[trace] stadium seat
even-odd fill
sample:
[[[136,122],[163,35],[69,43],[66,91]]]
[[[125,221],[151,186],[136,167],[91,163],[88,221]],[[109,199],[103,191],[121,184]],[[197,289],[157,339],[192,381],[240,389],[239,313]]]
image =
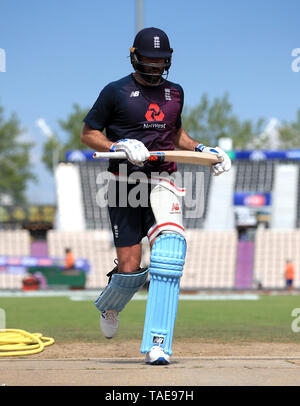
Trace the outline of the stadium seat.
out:
[[[298,271],[300,268],[300,229],[290,230],[282,230],[260,229],[256,232],[255,247],[255,252],[254,263],[255,279],[261,282],[264,288],[283,288],[285,285],[284,273],[286,261],[288,259],[292,260],[296,269],[294,285],[295,288],[300,287],[300,272]]]
[[[63,232],[54,230],[50,230],[47,235],[48,249],[50,257],[64,257],[64,251],[66,247],[70,247],[76,258],[83,258],[88,260],[91,266],[91,272],[87,274],[86,288],[102,288],[106,286],[107,282],[106,274],[114,268],[114,259],[116,258],[115,249],[112,244],[112,237],[109,230],[90,230],[74,232]]]
[[[235,192],[268,192],[272,191],[274,174],[274,168],[275,164],[274,161],[268,161],[264,160],[260,161],[246,161],[238,160],[234,162],[236,168]]]
[[[186,262],[184,268],[181,284],[181,289],[208,288],[230,288],[234,287],[237,238],[237,234],[235,230],[226,231],[196,230],[186,230],[187,248]]]
[[[30,256],[30,233],[26,230],[0,230],[0,256]],[[24,275],[23,273],[14,273],[5,271],[0,273],[0,289],[12,289],[21,288]]]

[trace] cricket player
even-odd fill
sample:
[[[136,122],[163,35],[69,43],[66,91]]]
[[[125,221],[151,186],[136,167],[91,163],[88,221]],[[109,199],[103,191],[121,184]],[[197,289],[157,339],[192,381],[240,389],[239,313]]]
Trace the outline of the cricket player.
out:
[[[231,168],[231,161],[227,154],[218,147],[213,148],[205,146],[190,137],[182,126],[181,117],[184,101],[184,92],[180,85],[167,80],[173,53],[168,36],[160,29],[152,27],[139,31],[130,50],[130,59],[134,72],[105,86],[93,106],[84,119],[84,125],[81,137],[82,142],[94,150],[102,152],[121,151],[126,152],[127,160],[110,159],[108,171],[115,175],[115,179],[108,186],[115,185],[119,197],[120,184],[125,181],[119,177],[120,164],[126,165],[127,175],[142,171],[150,180],[152,172],[168,174],[171,178],[159,177],[155,185],[148,186],[148,205],[135,207],[129,204],[118,204],[108,207],[112,231],[117,255],[117,266],[108,274],[109,280],[107,286],[95,302],[96,307],[100,312],[100,325],[105,338],[111,338],[116,334],[119,324],[119,314],[137,291],[146,283],[148,272],[150,280],[141,349],[141,353],[145,354],[145,363],[154,365],[169,364],[172,353],[172,342],[178,302],[180,281],[185,261],[186,245],[180,198],[181,189],[172,182],[172,174],[176,173],[176,164],[149,160],[149,151],[178,149],[212,153],[222,158],[222,162],[212,166],[213,175],[218,176]],[[142,248],[141,240],[147,236],[150,246],[150,269],[140,268]],[[128,183],[126,191],[129,195],[134,185]]]

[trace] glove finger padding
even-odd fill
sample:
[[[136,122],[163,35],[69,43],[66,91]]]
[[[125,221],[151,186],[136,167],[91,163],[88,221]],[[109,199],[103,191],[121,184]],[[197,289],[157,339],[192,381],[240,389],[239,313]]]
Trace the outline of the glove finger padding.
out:
[[[222,172],[223,174],[224,170],[219,162],[218,164],[212,165],[211,170],[211,171],[214,176],[219,176]]]
[[[230,170],[231,166],[231,161],[228,155],[219,147],[215,147],[215,149],[218,153],[218,157],[221,158],[222,158],[222,162],[219,163],[212,166],[212,172],[214,176],[217,176],[221,174],[226,171],[226,172]]]
[[[132,154],[131,161],[132,162],[136,165],[139,166],[143,166],[143,162],[149,158],[150,154],[146,147],[145,147],[143,143],[140,144],[142,145],[138,144]]]
[[[150,155],[149,151],[141,141],[133,139],[124,139],[114,143],[112,149],[111,147],[111,151],[123,151],[126,153],[127,157],[128,160],[135,165],[139,166],[143,166],[144,161],[148,159]]]

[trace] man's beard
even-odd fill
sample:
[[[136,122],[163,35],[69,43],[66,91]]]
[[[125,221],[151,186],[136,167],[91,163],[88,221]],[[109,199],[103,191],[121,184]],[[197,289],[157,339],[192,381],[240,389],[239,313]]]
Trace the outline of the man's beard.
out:
[[[140,69],[136,71],[141,78],[144,82],[151,86],[157,86],[164,82],[167,79],[163,78],[163,68],[160,73],[147,72],[147,69],[145,69],[142,67],[140,67]]]

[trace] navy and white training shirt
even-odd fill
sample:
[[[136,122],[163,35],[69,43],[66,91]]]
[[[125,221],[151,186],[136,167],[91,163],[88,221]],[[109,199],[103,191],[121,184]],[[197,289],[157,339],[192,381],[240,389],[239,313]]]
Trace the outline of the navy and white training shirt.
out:
[[[148,86],[144,86],[137,82],[133,75],[133,73],[121,79],[110,83],[104,87],[93,106],[84,119],[84,122],[93,129],[101,131],[106,130],[106,136],[110,141],[115,142],[122,139],[136,139],[143,142],[149,151],[168,150],[174,150],[174,137],[177,131],[181,126],[181,116],[184,100],[184,94],[181,86],[166,80],[161,85],[153,87]],[[135,166],[126,160],[110,160],[109,166],[108,170],[114,173],[118,173],[118,166],[120,162],[128,164],[127,171],[129,174],[136,170],[142,171],[148,175],[152,172],[161,172],[165,171],[171,173],[176,171],[176,164],[168,162],[162,163],[154,161],[146,161],[142,168]]]

